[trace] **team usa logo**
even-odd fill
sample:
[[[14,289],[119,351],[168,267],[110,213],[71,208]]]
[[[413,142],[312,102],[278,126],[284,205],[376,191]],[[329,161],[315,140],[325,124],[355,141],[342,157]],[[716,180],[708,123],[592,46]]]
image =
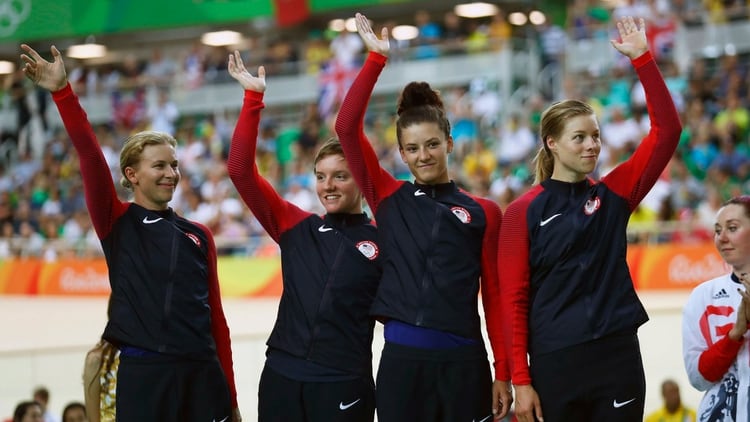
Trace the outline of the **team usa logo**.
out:
[[[592,214],[598,210],[601,204],[599,197],[595,197],[590,199],[585,203],[584,208],[584,213],[588,216],[592,215]]]
[[[198,247],[201,247],[201,242],[199,238],[195,235],[191,233],[186,233],[186,236],[192,240]]]
[[[376,259],[379,254],[379,250],[377,246],[374,242],[367,240],[358,242],[355,247],[367,258],[370,260]]]
[[[459,206],[456,206],[451,208],[452,213],[459,219],[462,223],[467,224],[471,222],[471,216],[469,212],[464,208]]]

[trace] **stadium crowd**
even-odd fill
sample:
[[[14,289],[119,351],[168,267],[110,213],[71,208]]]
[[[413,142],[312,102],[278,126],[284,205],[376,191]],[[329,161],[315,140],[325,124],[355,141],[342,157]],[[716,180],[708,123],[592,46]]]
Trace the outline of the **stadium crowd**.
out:
[[[597,171],[601,175],[630,155],[646,130],[644,91],[621,62],[609,68],[565,73],[565,44],[583,39],[610,37],[612,19],[626,15],[647,17],[659,61],[681,115],[684,129],[678,150],[667,170],[631,220],[633,242],[704,241],[712,237],[711,222],[721,201],[750,190],[750,62],[743,52],[712,57],[696,57],[682,70],[674,59],[674,38],[677,27],[725,23],[748,18],[746,2],[682,0],[628,1],[625,5],[609,10],[592,1],[578,0],[571,3],[564,28],[551,23],[539,25],[533,35],[539,44],[543,64],[561,68],[561,91],[532,93],[521,107],[505,110],[493,81],[475,79],[471,84],[443,88],[456,148],[450,159],[452,177],[466,190],[495,199],[502,208],[530,186],[540,113],[554,98],[580,98],[596,105],[604,144]],[[129,56],[116,65],[87,66],[80,61],[69,76],[79,96],[107,94],[111,100],[111,121],[95,126],[114,179],[120,178],[117,154],[128,134],[149,128],[172,133],[179,142],[178,155],[183,178],[171,204],[178,213],[207,225],[215,234],[221,254],[277,254],[276,248],[232,187],[226,172],[226,158],[237,109],[202,115],[182,113],[171,98],[197,86],[227,82],[227,48],[205,47],[197,43],[181,57],[167,57],[157,47],[148,61]],[[100,248],[85,207],[76,155],[63,129],[44,120],[48,97],[34,90],[19,73],[8,78],[4,94],[17,119],[17,130],[2,133],[0,148],[0,258],[38,256],[51,260],[62,256],[99,254]],[[312,152],[334,133],[335,107],[323,109],[320,103],[299,104],[301,119],[284,119],[283,110],[271,110],[262,120],[258,154],[259,167],[285,198],[308,210],[321,213],[313,188]],[[447,54],[470,54],[499,48],[529,34],[509,24],[503,11],[487,19],[462,19],[450,11],[439,17],[422,10],[413,17],[420,34],[414,41],[396,41],[394,60],[425,60]],[[263,37],[252,40],[258,46],[243,52],[251,69],[264,64],[270,75],[317,73],[333,59],[360,60],[365,52],[356,34],[312,31],[305,40]],[[401,179],[410,176],[396,149],[394,116],[375,107],[369,113],[366,129],[385,167]],[[392,26],[394,22],[376,22],[374,26]]]

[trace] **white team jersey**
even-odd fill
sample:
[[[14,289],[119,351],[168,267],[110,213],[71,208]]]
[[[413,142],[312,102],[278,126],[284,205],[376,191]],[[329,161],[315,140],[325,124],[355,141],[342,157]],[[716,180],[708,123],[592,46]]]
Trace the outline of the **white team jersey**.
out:
[[[690,382],[697,390],[706,392],[701,401],[697,414],[697,422],[729,422],[748,421],[750,413],[748,409],[748,390],[750,386],[750,355],[748,351],[747,333],[737,355],[722,379],[714,383],[705,379],[698,369],[698,365],[701,354],[719,340],[727,335],[736,322],[736,311],[742,298],[737,290],[742,285],[733,281],[730,273],[702,283],[693,290],[683,311],[682,331],[683,339],[683,359]]]

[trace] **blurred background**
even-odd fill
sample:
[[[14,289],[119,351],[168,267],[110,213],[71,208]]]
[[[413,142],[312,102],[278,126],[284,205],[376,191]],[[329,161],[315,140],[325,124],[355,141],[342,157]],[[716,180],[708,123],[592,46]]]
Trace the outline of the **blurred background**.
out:
[[[285,198],[310,211],[323,213],[315,194],[311,159],[318,145],[332,136],[337,109],[366,54],[351,21],[355,11],[366,14],[378,34],[381,27],[390,28],[392,54],[372,97],[365,126],[385,168],[401,179],[410,177],[395,148],[394,111],[400,89],[411,80],[425,80],[441,91],[449,114],[456,148],[449,161],[452,178],[466,190],[494,199],[503,207],[531,186],[540,112],[552,101],[577,97],[596,106],[604,144],[595,176],[601,176],[629,156],[649,128],[644,95],[631,67],[608,43],[616,36],[614,21],[623,16],[645,17],[650,43],[685,126],[678,149],[667,169],[630,220],[628,264],[653,320],[642,329],[648,384],[647,412],[660,406],[659,384],[668,376],[680,381],[684,397],[696,407],[699,394],[691,389],[682,370],[679,330],[681,307],[692,286],[727,271],[712,244],[713,217],[722,201],[750,189],[750,95],[748,2],[743,0],[532,0],[458,4],[446,1],[352,0],[0,0],[0,378],[0,421],[39,384],[50,387],[50,411],[57,416],[68,401],[81,399],[80,370],[85,351],[95,343],[104,325],[108,285],[106,267],[84,203],[77,158],[48,93],[36,89],[20,72],[19,43],[27,43],[48,57],[51,44],[63,53],[69,78],[93,124],[115,180],[119,180],[118,152],[129,133],[154,128],[176,136],[182,179],[171,206],[185,217],[202,222],[214,232],[220,254],[220,278],[234,344],[241,408],[247,420],[254,420],[260,367],[281,287],[277,248],[239,198],[226,174],[225,159],[244,93],[226,71],[228,53],[238,49],[252,73],[264,64],[268,80],[257,159],[261,171]],[[382,342],[376,332],[375,365]]]

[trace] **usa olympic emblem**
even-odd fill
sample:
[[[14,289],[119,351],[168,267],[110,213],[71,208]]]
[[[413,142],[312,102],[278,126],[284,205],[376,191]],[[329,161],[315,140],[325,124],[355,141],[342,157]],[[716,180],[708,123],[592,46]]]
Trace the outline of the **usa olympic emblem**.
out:
[[[590,199],[585,203],[584,208],[584,213],[588,216],[592,215],[592,214],[598,210],[601,204],[600,199],[597,197],[593,197],[595,198]]]
[[[186,233],[186,236],[190,239],[199,247],[201,246],[201,242],[200,240],[195,234],[191,233]]]
[[[377,246],[374,242],[367,240],[361,241],[356,244],[356,248],[367,258],[370,260],[376,259],[379,254],[379,250]]]
[[[6,37],[15,33],[21,23],[25,21],[29,17],[32,7],[31,0],[0,0],[0,37]]]
[[[452,213],[459,219],[462,223],[467,224],[471,222],[471,216],[469,212],[464,208],[459,206],[456,206],[451,208]]]

